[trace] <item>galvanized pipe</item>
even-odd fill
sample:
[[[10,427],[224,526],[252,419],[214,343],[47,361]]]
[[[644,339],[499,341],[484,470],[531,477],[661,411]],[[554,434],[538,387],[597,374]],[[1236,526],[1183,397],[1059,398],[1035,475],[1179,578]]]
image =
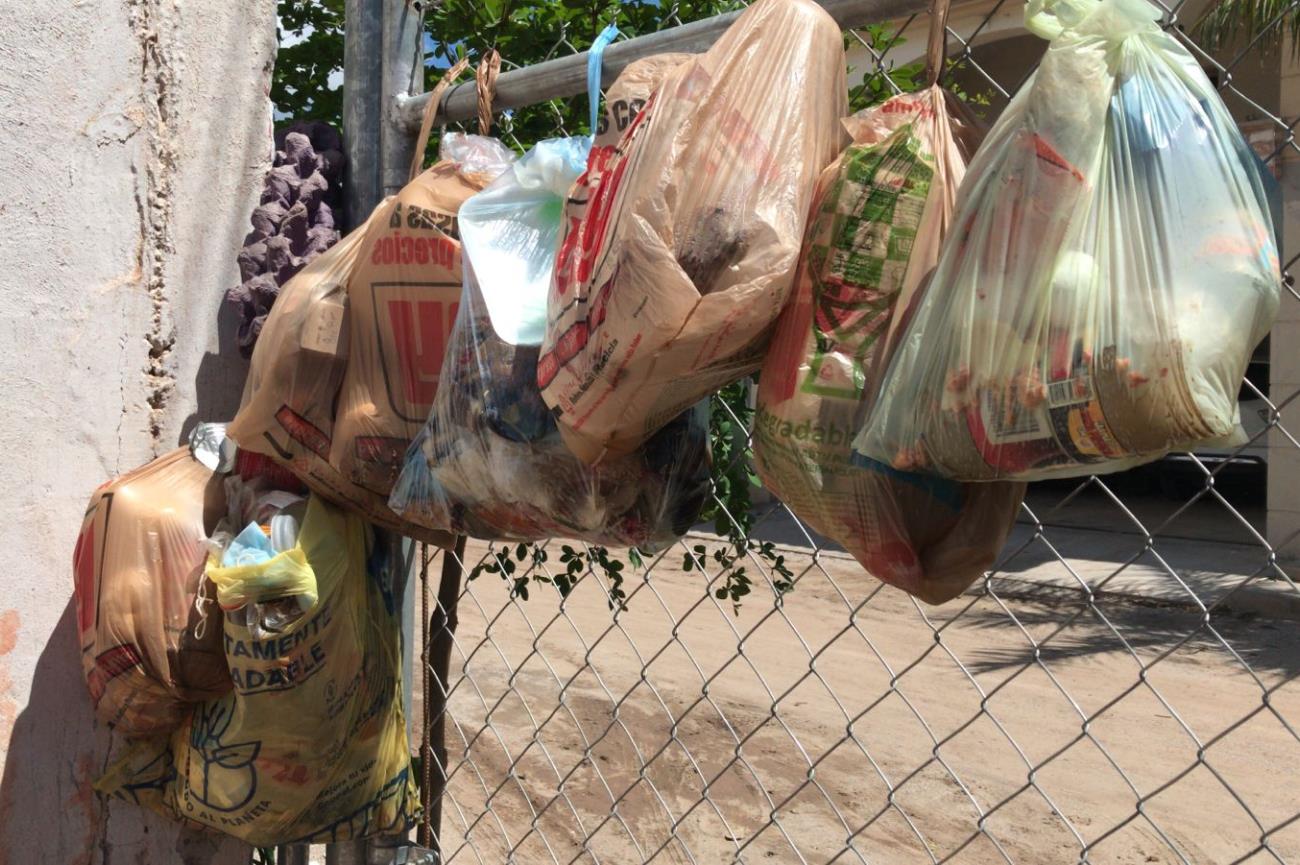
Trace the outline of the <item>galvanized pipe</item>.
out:
[[[586,91],[587,51],[502,73],[498,80],[494,109],[519,108],[554,98],[580,94]],[[633,61],[650,55],[672,52],[703,52],[742,14],[731,12],[613,44],[605,50],[602,65],[602,81],[609,82]],[[843,29],[876,22],[894,20],[925,12],[929,7],[929,0],[819,0],[820,4]],[[446,90],[434,122],[439,124],[468,120],[476,115],[477,101],[473,82],[464,82]],[[399,96],[394,107],[395,119],[409,137],[418,131],[428,94]]]
[[[362,222],[383,197],[380,175],[380,149],[382,118],[381,71],[384,59],[382,54],[383,0],[345,0],[343,108],[343,133],[347,162],[344,172],[344,229],[351,230]]]
[[[383,0],[382,52],[383,58],[381,103],[384,113],[380,130],[380,173],[381,195],[396,194],[407,182],[415,141],[411,131],[405,129],[397,113],[400,101],[422,93],[424,76],[422,27],[418,4],[402,0]]]
[[[424,791],[425,821],[421,828],[419,843],[441,854],[442,807],[447,781],[448,757],[446,743],[447,698],[450,685],[450,662],[458,620],[457,611],[463,578],[463,562],[466,540],[465,536],[458,536],[453,550],[444,550],[436,607],[431,613],[427,632],[429,641],[423,697],[426,705],[426,715],[432,719],[428,730],[428,747],[423,750],[422,757],[433,770],[425,774],[430,778],[429,787]]]

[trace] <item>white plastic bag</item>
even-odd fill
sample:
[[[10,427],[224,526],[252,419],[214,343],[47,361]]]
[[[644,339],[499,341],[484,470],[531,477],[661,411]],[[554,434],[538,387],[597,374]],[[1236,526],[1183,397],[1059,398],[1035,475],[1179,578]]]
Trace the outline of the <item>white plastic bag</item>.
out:
[[[1236,396],[1252,349],[1268,331],[1277,308],[1280,273],[1259,166],[1211,84],[1186,49],[1157,26],[1158,10],[1144,0],[1038,0],[1026,8],[1026,26],[1052,42],[1037,72],[1004,112],[969,169],[955,222],[925,296],[898,342],[872,414],[855,441],[856,451],[899,469],[926,471],[962,480],[1033,479],[1116,471],[1210,440],[1242,442]]]

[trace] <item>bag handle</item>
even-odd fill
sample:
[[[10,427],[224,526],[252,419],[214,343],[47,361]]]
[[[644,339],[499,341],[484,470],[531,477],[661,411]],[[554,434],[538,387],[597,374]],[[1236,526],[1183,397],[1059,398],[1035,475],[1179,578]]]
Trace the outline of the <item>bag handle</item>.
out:
[[[943,73],[946,56],[946,28],[950,4],[950,0],[930,0],[930,26],[927,48],[925,74],[927,86],[932,87],[936,85]]]
[[[587,75],[589,106],[590,136],[594,139],[597,133],[599,106],[601,95],[601,78],[604,49],[620,34],[615,23],[611,22],[601,32],[593,42],[588,52]]]
[[[467,57],[463,57],[447,70],[430,93],[430,98],[425,107],[407,182],[413,180],[423,169],[434,118],[437,113],[442,98],[446,91],[468,66],[469,61]]]
[[[501,59],[499,52],[494,47],[482,59],[476,73],[476,88],[478,103],[479,135],[486,136],[490,133],[492,122],[492,105],[496,91],[496,81],[500,71]]]

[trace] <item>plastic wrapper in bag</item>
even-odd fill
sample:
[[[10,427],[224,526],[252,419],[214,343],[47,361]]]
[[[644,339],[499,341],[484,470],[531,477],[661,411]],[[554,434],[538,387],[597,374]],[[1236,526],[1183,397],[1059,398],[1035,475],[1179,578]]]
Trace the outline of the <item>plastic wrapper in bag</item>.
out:
[[[387,496],[407,443],[428,414],[454,313],[460,278],[460,248],[455,236],[455,214],[463,200],[486,184],[512,157],[495,139],[451,133],[444,137],[442,159],[377,208],[365,223],[301,272],[283,289],[266,322],[255,351],[240,410],[227,430],[242,450],[268,456],[287,466],[318,494],[361,511],[371,522],[444,547],[449,538],[400,523],[387,506]]]
[[[539,366],[539,383],[571,450],[587,462],[631,452],[655,431],[709,393],[756,370],[771,329],[790,289],[812,188],[818,174],[840,150],[846,95],[841,32],[832,19],[811,0],[760,0],[748,8],[707,53],[683,62],[668,74],[625,133],[616,150],[594,179],[580,219],[566,228],[548,308],[548,321]]]
[[[1025,490],[1021,483],[960,484],[949,480],[901,472],[874,461],[854,459],[851,444],[858,420],[874,398],[873,381],[885,360],[888,338],[925,291],[925,281],[938,259],[940,241],[951,225],[957,190],[979,137],[953,98],[936,86],[897,97],[845,120],[854,141],[818,180],[793,292],[780,318],[759,378],[753,448],[755,465],[765,487],[783,500],[804,523],[844,546],[872,575],[934,604],[953,598],[986,572],[1007,537]]]
[[[212,604],[201,611],[195,599],[213,594],[211,587],[203,588],[207,535],[225,511],[221,480],[182,447],[98,489],[90,501],[74,553],[75,592],[82,665],[97,717],[127,736],[167,734],[181,722],[190,703],[221,696],[232,688],[221,643],[221,615]]]
[[[319,596],[311,611],[274,637],[260,640],[229,618],[224,622],[224,651],[235,690],[224,698],[201,703],[169,740],[139,744],[114,764],[95,785],[100,792],[145,805],[176,819],[225,832],[253,845],[341,841],[406,831],[418,814],[418,796],[411,773],[402,695],[399,588],[391,582],[398,568],[375,565],[374,536],[361,518],[311,497],[294,552],[291,583],[300,590],[305,567],[313,579]],[[262,573],[209,567],[213,580],[251,600],[276,596],[285,588],[274,584],[275,558],[261,567]]]
[[[586,164],[587,138],[543,141],[485,191],[467,201],[461,211],[462,240],[465,248],[465,287],[448,359],[429,421],[412,446],[390,503],[404,520],[482,538],[524,540],[558,536],[617,546],[661,547],[687,531],[698,516],[708,493],[711,475],[706,404],[671,421],[636,452],[587,466],[568,452],[536,385],[537,359],[546,319],[546,305],[567,190]]]
[[[374,508],[383,508],[401,469],[403,454],[431,410],[460,295],[462,278],[457,216],[462,204],[508,167],[514,155],[495,139],[452,133],[443,137],[439,161],[378,208],[366,227],[361,254],[348,285],[352,332],[348,366],[341,389],[329,461],[347,481],[368,492]]]
[[[1159,30],[1157,8],[1141,0],[1051,0],[1028,5],[1025,25],[1052,42],[1038,70],[1002,115],[968,172],[953,233],[947,239],[931,285],[902,335],[872,414],[854,444],[858,452],[899,469],[924,471],[964,480],[1033,479],[1116,471],[1203,443],[1242,443],[1236,397],[1251,351],[1270,328],[1279,299],[1278,257],[1258,163],[1201,68],[1174,37]]]
[[[210,576],[220,572],[224,580],[216,584],[216,600],[225,615],[235,623],[248,628],[255,640],[274,636],[314,607],[317,599],[314,575],[297,548],[297,539],[307,502],[305,497],[296,493],[273,488],[261,477],[248,480],[232,474],[224,480],[228,505],[226,517],[209,540],[210,549],[223,567],[219,570],[209,569]],[[274,568],[253,567],[273,558],[280,559]],[[266,591],[271,585],[280,591]]]

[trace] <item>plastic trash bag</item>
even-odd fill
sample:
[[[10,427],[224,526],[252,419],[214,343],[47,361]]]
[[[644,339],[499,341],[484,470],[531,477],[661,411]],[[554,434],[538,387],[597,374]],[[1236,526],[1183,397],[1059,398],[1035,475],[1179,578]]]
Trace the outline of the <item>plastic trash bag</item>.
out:
[[[286,465],[317,493],[361,512],[374,523],[444,547],[450,539],[399,523],[386,502],[407,444],[428,414],[455,312],[461,277],[455,215],[465,198],[484,187],[514,157],[495,139],[452,133],[443,137],[440,161],[378,207],[366,222],[286,284],[268,317],[255,350],[241,406],[227,433],[245,450],[268,456]]]
[[[418,796],[411,774],[403,705],[400,642],[400,588],[389,582],[397,568],[368,566],[375,538],[361,518],[311,497],[295,551],[312,574],[320,597],[311,611],[274,638],[259,640],[229,618],[224,622],[224,649],[235,690],[224,698],[201,703],[169,740],[140,744],[111,767],[95,786],[101,792],[151,807],[168,816],[221,831],[256,846],[304,842],[332,842],[405,831],[418,815]],[[269,563],[257,578],[261,585],[242,589],[250,599],[272,597],[286,588],[275,584]],[[254,576],[210,566],[209,573],[219,585],[231,587]]]
[[[265,455],[281,461],[301,477],[315,476],[315,486],[324,486],[323,478],[333,478],[327,462],[332,434],[335,403],[347,364],[350,331],[348,311],[347,282],[361,250],[364,225],[317,258],[285,284],[267,317],[254,351],[239,410],[226,431],[237,443],[241,451]],[[324,494],[346,501],[343,485],[334,479],[337,490],[324,490]]]
[[[1021,483],[967,484],[900,472],[877,462],[853,459],[851,441],[861,414],[874,399],[873,382],[885,360],[888,339],[925,290],[925,281],[938,259],[940,241],[951,226],[957,190],[979,136],[954,99],[936,86],[900,96],[846,119],[853,142],[818,180],[793,292],[779,320],[759,378],[753,448],[755,466],[764,486],[785,502],[802,522],[844,546],[871,574],[934,604],[953,598],[986,572],[1006,539],[1025,491]]]
[[[367,224],[360,257],[348,285],[352,330],[349,360],[341,391],[329,461],[347,481],[369,492],[373,508],[385,507],[408,445],[430,413],[460,296],[462,279],[457,217],[461,205],[509,167],[515,155],[496,139],[453,133],[443,136],[438,161],[380,207]]]
[[[75,595],[83,670],[98,718],[127,736],[166,734],[180,724],[190,703],[221,696],[232,688],[221,643],[221,617],[212,606],[201,613],[195,602],[203,592],[207,531],[218,522],[225,508],[221,479],[191,457],[188,448],[179,448],[97,489],[90,501],[74,552]]]
[[[546,320],[546,306],[567,191],[585,166],[589,142],[586,138],[542,141],[485,191],[468,200],[461,210],[465,287],[448,360],[429,421],[413,444],[390,503],[405,520],[486,539],[527,540],[558,536],[617,546],[661,547],[687,531],[699,515],[710,488],[710,459],[707,405],[673,420],[640,451],[588,467],[568,452],[536,385],[537,358]]]
[[[901,338],[871,417],[855,441],[856,451],[884,463],[965,480],[1032,479],[1116,471],[1212,440],[1242,443],[1236,396],[1252,349],[1268,331],[1277,308],[1280,277],[1277,252],[1258,164],[1214,89],[1188,51],[1156,25],[1159,10],[1142,0],[1041,0],[1026,7],[1026,26],[1052,42],[1039,68],[1000,118],[968,172],[954,229],[945,244],[932,283]]]
[[[593,189],[599,187],[601,177],[614,160],[619,142],[664,78],[673,70],[697,55],[682,53],[667,53],[643,58],[627,65],[605,92],[602,110],[593,113],[594,134],[585,169],[571,188],[564,209],[568,255],[573,255],[580,240]],[[588,78],[589,94],[593,109],[599,101],[598,66],[594,71],[589,60]]]
[[[557,264],[538,381],[571,450],[586,462],[632,452],[660,427],[711,392],[756,370],[769,333],[790,288],[812,187],[819,172],[839,151],[843,134],[839,126],[847,101],[841,30],[812,0],[761,0],[748,8],[708,52],[673,68],[631,124],[612,157],[595,151],[592,158],[604,161],[578,221],[567,228]]]

